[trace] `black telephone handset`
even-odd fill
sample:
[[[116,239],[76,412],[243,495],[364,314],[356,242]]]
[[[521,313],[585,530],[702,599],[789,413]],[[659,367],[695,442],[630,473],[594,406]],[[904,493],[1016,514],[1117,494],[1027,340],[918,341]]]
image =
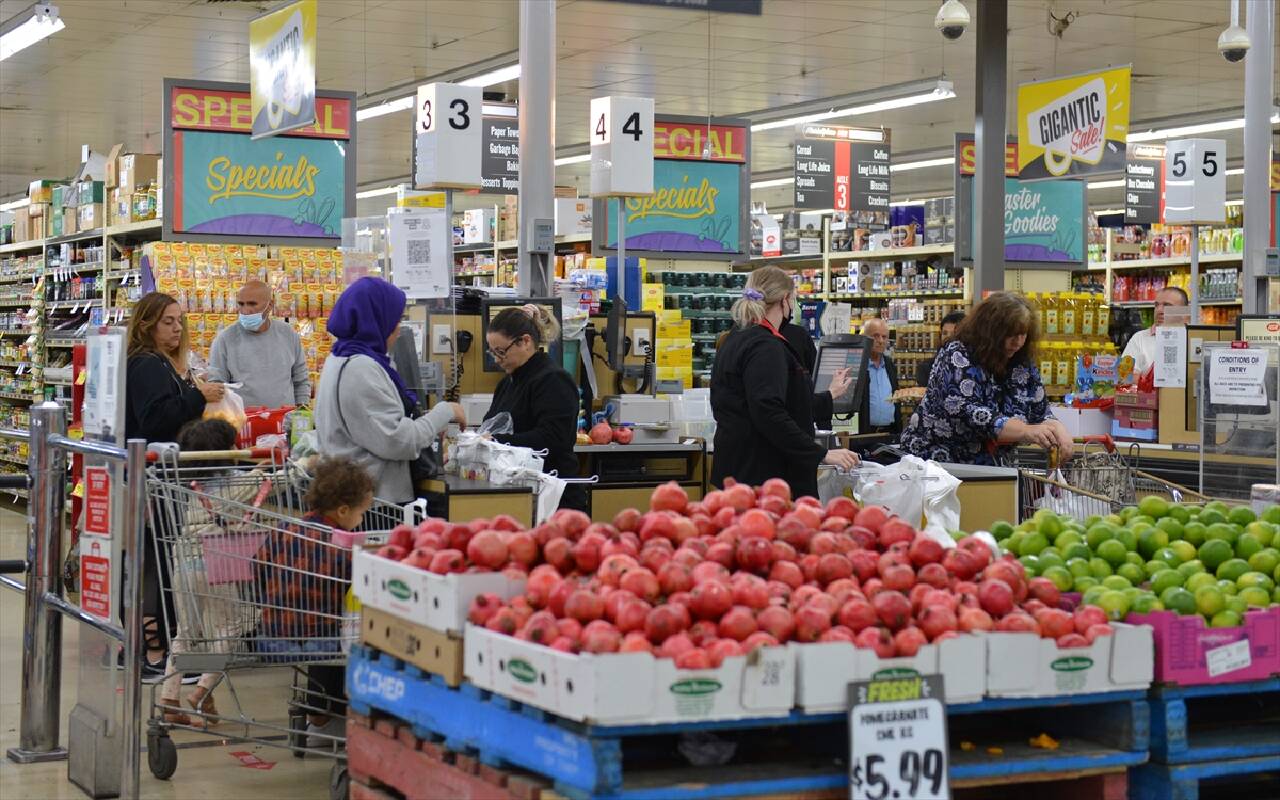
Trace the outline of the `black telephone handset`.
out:
[[[471,332],[464,330],[456,331],[456,345],[451,356],[453,378],[450,386],[446,392],[446,399],[451,402],[457,402],[459,398],[461,381],[464,369],[463,357],[469,350],[473,342],[474,337]]]

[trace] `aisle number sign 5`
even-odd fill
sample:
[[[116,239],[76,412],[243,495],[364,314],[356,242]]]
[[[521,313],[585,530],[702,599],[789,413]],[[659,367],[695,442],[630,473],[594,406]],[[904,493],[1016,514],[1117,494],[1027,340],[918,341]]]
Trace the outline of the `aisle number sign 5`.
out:
[[[1226,141],[1218,139],[1186,139],[1167,142],[1165,166],[1166,199],[1165,222],[1173,224],[1220,224],[1225,222],[1226,167]]]
[[[591,144],[591,195],[596,196],[640,196],[653,194],[654,102],[652,98],[607,97],[593,99],[590,106],[589,137]]]
[[[445,83],[432,83],[418,88],[415,122],[414,186],[418,189],[475,189],[482,187],[482,131],[481,126],[482,88]]]

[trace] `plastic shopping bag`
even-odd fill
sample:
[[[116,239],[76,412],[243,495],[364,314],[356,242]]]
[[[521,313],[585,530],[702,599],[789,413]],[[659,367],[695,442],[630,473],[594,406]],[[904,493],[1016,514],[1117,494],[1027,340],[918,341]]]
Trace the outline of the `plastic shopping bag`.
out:
[[[247,424],[247,417],[243,400],[232,388],[225,388],[223,398],[217,402],[206,404],[203,416],[206,419],[222,419],[228,422],[238,431]]]
[[[508,412],[501,412],[482,422],[478,430],[478,434],[482,436],[487,435],[500,435],[513,433],[513,424],[511,416]]]
[[[1061,515],[1069,515],[1082,520],[1093,515],[1104,516],[1111,513],[1110,504],[1105,500],[1065,488],[1054,483],[1045,483],[1044,488],[1044,495],[1035,502],[1036,508],[1049,510]],[[1066,480],[1060,469],[1056,469],[1047,476],[1049,481],[1065,484]]]
[[[960,521],[961,507],[957,492],[961,481],[936,462],[927,460],[925,467],[923,494],[923,508],[926,531],[938,531],[945,534],[944,538],[950,543],[949,532],[960,529]]]
[[[895,464],[886,466],[870,462],[863,462],[858,470],[859,483],[856,492],[864,504],[884,506],[889,512],[918,527],[923,516],[926,470],[924,461],[914,456],[907,456]]]
[[[846,472],[837,468],[824,467],[819,469],[817,482],[818,488],[818,498],[824,506],[833,499],[841,496],[855,499],[855,488],[858,481],[857,471]]]
[[[550,475],[539,473],[535,476],[538,483],[538,489],[536,517],[533,524],[539,525],[548,520],[557,510],[564,491],[567,485],[566,481]]]

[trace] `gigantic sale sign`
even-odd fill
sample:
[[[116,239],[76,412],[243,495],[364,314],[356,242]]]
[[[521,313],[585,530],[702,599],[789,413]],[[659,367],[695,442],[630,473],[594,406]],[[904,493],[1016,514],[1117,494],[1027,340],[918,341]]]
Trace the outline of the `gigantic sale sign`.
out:
[[[1129,124],[1131,66],[1126,66],[1098,72],[1021,84],[1018,90],[1018,110],[1019,172],[1023,180],[1119,171],[1124,168]]]

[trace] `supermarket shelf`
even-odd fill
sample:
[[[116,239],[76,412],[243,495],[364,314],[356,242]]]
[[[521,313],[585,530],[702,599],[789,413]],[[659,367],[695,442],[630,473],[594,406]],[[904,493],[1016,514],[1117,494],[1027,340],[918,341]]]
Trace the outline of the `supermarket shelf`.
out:
[[[19,330],[15,329],[0,329],[0,336],[30,336],[33,332],[28,329],[23,329]]]
[[[6,454],[0,454],[0,462],[15,464],[24,466],[28,466],[28,460],[19,457]]]
[[[21,252],[40,249],[44,246],[47,240],[43,239],[0,245],[0,254],[5,254],[15,252]]]
[[[876,260],[908,260],[939,255],[954,255],[954,243],[946,243],[884,250],[864,251],[848,251],[834,252],[830,254],[830,261],[845,260],[871,261]]]
[[[821,264],[824,257],[824,253],[820,252],[811,254],[807,253],[803,254],[782,254],[774,256],[754,256],[749,259],[748,263],[753,265],[766,264],[784,265],[791,264],[809,262],[813,262],[817,264]]]
[[[66,243],[71,243],[99,239],[103,238],[103,228],[99,227],[91,230],[63,236],[49,238],[44,240],[45,246],[54,246]]]
[[[1227,300],[1204,300],[1200,301],[1200,306],[1229,306],[1242,305],[1242,298]],[[1154,306],[1153,301],[1113,301],[1111,305],[1119,307],[1131,307],[1135,308],[1150,307]]]
[[[102,298],[90,298],[78,300],[45,301],[45,311],[52,311],[76,308],[88,308],[102,303]]]
[[[0,275],[0,284],[29,283],[33,283],[38,276],[38,272],[34,272],[9,274],[5,275]]]
[[[0,299],[0,308],[13,307],[25,307],[33,304],[33,298],[29,298],[27,299]]]
[[[963,297],[963,290],[956,290],[938,289],[936,290],[922,290],[891,292],[854,292],[832,293],[827,296],[827,300],[893,299],[902,298],[941,297]]]
[[[10,367],[31,366],[33,365],[29,362],[6,360],[0,360],[0,367]]]
[[[497,242],[473,243],[458,245],[454,245],[453,249],[454,255],[480,252],[489,252],[495,250],[518,250],[519,240],[501,240]],[[578,234],[574,235],[555,236],[555,245],[562,245],[582,243],[589,243],[593,240],[591,234]]]
[[[57,339],[50,339],[46,340],[46,347],[55,348],[70,348],[85,341],[85,337],[82,336],[78,337],[65,337]]]
[[[68,265],[52,265],[46,267],[46,274],[57,272],[61,272],[71,274],[82,274],[102,271],[104,262],[100,261],[80,263]]]
[[[44,385],[49,386],[62,386],[69,387],[73,385],[72,379],[68,378],[46,378],[43,381]]]
[[[1103,267],[1108,266],[1113,270],[1124,270],[1181,267],[1190,267],[1190,256],[1175,258],[1157,258],[1104,262]],[[1199,255],[1199,264],[1242,262],[1242,254],[1236,253],[1223,254]]]
[[[105,231],[105,236],[116,237],[122,237],[132,235],[149,234],[153,233],[159,234],[163,226],[163,220],[157,217],[156,219],[127,223],[119,225],[108,226]]]
[[[0,398],[10,399],[11,400],[33,402],[34,393],[15,393],[0,391]]]

